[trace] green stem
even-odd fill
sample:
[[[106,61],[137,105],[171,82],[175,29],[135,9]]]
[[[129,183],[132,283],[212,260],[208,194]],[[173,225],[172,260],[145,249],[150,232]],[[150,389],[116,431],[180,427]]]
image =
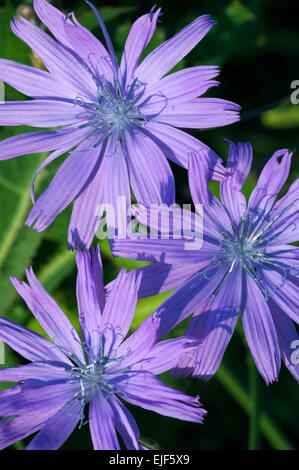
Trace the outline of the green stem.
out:
[[[262,106],[256,108],[252,110],[246,111],[242,113],[241,114],[241,119],[242,121],[256,117],[265,112],[274,108],[290,103],[290,97],[289,95],[287,96],[282,98]]]
[[[222,365],[216,374],[216,378],[239,405],[244,411],[244,412],[250,416],[252,412],[253,406],[249,396],[245,389],[226,366],[222,364]],[[260,420],[260,430],[262,434],[274,450],[293,450],[296,448],[288,440],[272,419],[263,410]]]
[[[14,245],[14,243],[20,231],[24,226],[24,222],[32,204],[30,193],[28,186],[30,186],[32,180],[36,170],[42,161],[46,153],[42,153],[37,159],[37,165],[33,173],[28,182],[24,187],[24,191],[20,193],[19,202],[13,217],[10,225],[7,229],[3,238],[1,242],[0,253],[0,271],[1,273],[1,268],[4,262],[7,258],[11,249]]]
[[[71,251],[60,252],[53,256],[48,264],[39,271],[38,276],[40,281],[46,288],[49,293],[53,292],[60,283],[72,272],[75,267],[75,253]]]
[[[253,360],[250,354],[249,361],[249,393],[251,397],[252,408],[249,419],[249,441],[248,445],[249,450],[258,450],[260,447],[260,429],[261,407],[260,396],[261,390],[259,382],[260,378]]]

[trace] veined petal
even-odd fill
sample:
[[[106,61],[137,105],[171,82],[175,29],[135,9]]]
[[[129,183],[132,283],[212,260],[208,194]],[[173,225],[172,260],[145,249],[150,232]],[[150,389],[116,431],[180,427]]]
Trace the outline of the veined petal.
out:
[[[120,448],[116,432],[116,420],[113,409],[110,403],[110,400],[104,397],[101,391],[96,391],[90,403],[90,412],[89,410],[90,419],[89,424],[94,450],[120,450]]]
[[[83,120],[79,117],[80,109],[71,102],[56,100],[32,100],[30,101],[14,101],[1,104],[0,125],[3,126],[13,126],[24,125],[36,127],[55,127],[61,125],[67,125],[77,123]]]
[[[248,142],[244,143],[238,143],[236,146],[232,141],[228,141],[230,146],[229,151],[228,160],[226,165],[227,175],[223,182],[223,183],[229,183],[232,188],[240,191],[246,180],[250,171],[252,163],[253,155],[252,145]]]
[[[234,103],[226,100],[215,98],[198,98],[189,102],[176,105],[170,108],[166,108],[159,114],[155,117],[155,121],[178,127],[198,129],[203,129],[222,126],[230,124],[239,121],[239,113],[240,107]]]
[[[198,338],[202,338],[205,330],[207,319],[209,315],[211,307],[211,299],[208,299],[205,303],[195,310],[188,324],[184,334],[188,337]],[[182,356],[173,373],[177,376],[185,377],[193,373],[197,362],[197,354],[198,348],[190,350],[186,355]]]
[[[290,245],[273,245],[267,247],[267,257],[270,257],[270,260],[281,265],[282,269],[286,268],[288,270],[289,274],[294,276],[298,275],[299,265],[299,247],[294,246]]]
[[[141,371],[132,375],[129,380],[124,382],[120,385],[123,389],[127,401],[148,410],[154,411],[162,415],[168,416],[187,421],[202,423],[206,411],[202,409],[198,397],[191,397],[181,392],[170,388],[165,385],[154,375],[145,371]]]
[[[242,293],[242,275],[240,267],[235,267],[210,305],[210,312],[208,313],[202,334],[198,339],[202,342],[197,350],[195,367],[192,375],[208,380],[215,374],[221,362],[224,353],[233,334],[240,310]],[[188,325],[188,334],[192,334],[192,329]]]
[[[5,160],[23,155],[49,151],[66,147],[68,150],[75,146],[88,135],[86,129],[79,129],[77,125],[73,126],[64,127],[55,131],[33,132],[10,137],[0,142],[0,148],[1,152],[0,156],[0,160]]]
[[[35,173],[34,177],[31,183],[30,189],[31,199],[33,204],[37,203],[36,202],[35,193],[35,186],[34,188],[35,182],[37,177],[44,168],[45,168],[57,158],[66,153],[69,149],[70,148],[65,147],[64,148],[60,148],[60,149],[53,152],[49,155],[46,158],[38,168]]]
[[[78,304],[80,325],[83,338],[84,345],[90,360],[97,358],[100,342],[100,332],[101,316],[104,309],[105,301],[105,294],[104,289],[102,264],[99,249],[97,245],[97,249],[91,248],[90,252],[86,250],[77,252],[76,259],[78,272],[77,279],[77,300]]]
[[[92,242],[96,233],[98,224],[103,214],[100,209],[104,203],[105,197],[105,184],[109,183],[109,179],[105,173],[105,160],[104,156],[105,152],[105,144],[98,146],[99,154],[97,163],[79,194],[77,195],[73,205],[72,214],[68,231],[68,249],[77,249],[90,248]]]
[[[296,329],[292,321],[277,305],[271,298],[268,302],[269,307],[273,318],[277,333],[282,359],[289,370],[297,381],[299,383],[299,357],[297,352],[297,359],[296,357],[296,350],[299,346],[299,337]]]
[[[285,216],[278,218],[273,224],[270,231],[268,232],[271,239],[268,246],[279,246],[283,243],[290,243],[297,242],[299,237],[299,213],[298,200],[293,202],[294,207],[289,210],[285,212]]]
[[[149,84],[153,83],[157,81],[168,72],[195,47],[199,41],[203,38],[215,23],[209,15],[203,15],[195,20],[171,38],[160,45],[146,57],[137,69],[135,74],[138,79],[142,82]]]
[[[208,155],[206,150],[201,150],[197,152],[191,152],[189,155],[189,166],[188,170],[189,186],[192,198],[194,204],[206,204],[206,211],[204,207],[203,218],[204,234],[208,235],[211,241],[215,240],[216,244],[219,239],[219,234],[224,233],[231,229],[231,221],[225,209],[211,192],[207,190],[205,184],[207,177],[207,169]]]
[[[105,334],[105,329],[109,327],[111,330],[113,344],[111,345],[107,336],[110,336],[109,331],[105,336],[107,342],[105,342],[105,351],[111,347],[115,350],[126,336],[128,332],[132,322],[138,298],[137,294],[140,281],[136,277],[136,272],[127,273],[122,269],[114,283],[104,308],[101,321],[101,327]]]
[[[63,211],[78,194],[81,190],[95,166],[100,155],[100,148],[94,148],[95,137],[94,135],[84,141],[71,153],[60,167],[47,189],[42,194],[32,208],[26,221],[26,225],[31,226],[35,220],[34,229],[39,232],[43,230],[51,224],[59,213]]]
[[[199,345],[199,341],[192,337],[188,337],[184,336],[184,337],[177,338],[158,342],[147,355],[148,356],[144,359],[148,362],[146,367],[148,371],[156,375],[158,375],[164,372],[172,369],[177,366],[181,358],[187,354],[189,354],[197,349]],[[139,366],[142,367],[142,364]]]
[[[257,368],[263,377],[267,385],[277,379],[280,368],[281,360],[279,344],[275,326],[268,305],[262,292],[250,275],[246,275],[245,281],[246,283],[244,295],[245,300],[242,307],[242,317],[243,325],[247,341],[252,353],[253,358]]]
[[[299,286],[295,284],[295,279],[289,277],[288,272],[288,268],[280,270],[281,272],[275,269],[265,269],[259,268],[263,278],[264,287],[266,288],[269,297],[273,299],[280,308],[291,318],[298,324],[299,322],[299,309],[298,305],[299,291]]]
[[[139,431],[135,419],[129,411],[117,397],[113,395],[110,395],[109,400],[111,404],[113,410],[115,421],[115,425],[117,430],[121,436],[127,449],[130,450],[140,450],[140,445],[138,444],[139,436]]]
[[[299,179],[297,179],[290,187],[286,195],[275,203],[271,212],[271,217],[273,218],[277,217],[277,219],[272,226],[272,230],[275,234],[275,236],[271,242],[272,245],[280,245],[283,243],[290,243],[298,241],[299,231]]]
[[[220,191],[222,203],[226,208],[236,227],[240,223],[240,219],[246,210],[246,205],[247,207],[245,196],[242,194],[241,189],[249,173],[252,162],[252,148],[250,143],[239,143],[236,145],[230,142],[230,147],[227,165],[226,164],[227,176],[220,184]]]
[[[161,321],[158,334],[158,339],[162,338],[179,323],[196,310],[209,299],[222,281],[229,267],[226,263],[219,265],[213,265],[206,267],[186,281],[183,285],[172,293],[157,310],[156,312]]]
[[[22,382],[26,380],[34,379],[45,382],[50,381],[63,381],[67,382],[69,380],[70,372],[68,369],[71,365],[67,359],[63,362],[54,361],[40,362],[31,363],[21,366],[5,368],[6,369],[0,369],[0,382]]]
[[[159,17],[161,9],[159,8],[155,13],[152,9],[149,14],[146,14],[137,19],[133,24],[126,41],[120,65],[120,70],[123,80],[123,87],[129,84],[136,70],[142,53],[145,48],[151,39],[155,30],[158,17]]]
[[[195,265],[200,264],[206,265],[212,260],[215,254],[215,250],[207,249],[202,248],[198,249],[196,238],[192,239],[188,238],[175,239],[147,238],[146,239],[126,240],[114,240],[112,244],[113,255],[125,257],[132,259],[160,262],[168,264],[183,264],[187,265],[191,264]],[[194,249],[192,249],[192,245],[194,245]]]
[[[66,22],[71,24],[71,20],[62,12],[45,0],[34,0],[34,9],[39,18],[42,22],[51,32],[55,36],[57,40],[64,44],[69,43],[69,39],[65,33],[64,24]],[[69,46],[71,44],[66,44]]]
[[[157,145],[141,132],[137,131],[133,132],[126,132],[123,137],[124,152],[126,156],[128,167],[131,186],[138,202],[150,202],[160,204],[165,203],[169,205],[173,204],[175,199],[175,188],[173,175],[170,167],[165,157]]]
[[[219,74],[219,69],[215,66],[196,66],[181,70],[177,72],[170,74],[146,88],[145,92],[142,96],[142,101],[140,104],[142,111],[145,115],[153,115],[158,114],[168,107],[189,102],[205,93],[210,88],[219,84],[219,82],[210,80]]]
[[[73,100],[79,96],[91,100],[96,99],[96,85],[86,67],[81,64],[68,49],[64,47],[35,25],[21,16],[21,21],[15,18],[11,25],[13,32],[22,40],[27,43],[30,48],[32,48],[41,59],[49,71],[61,84],[61,86],[68,86],[73,92]]]
[[[121,147],[118,143],[116,148],[112,155],[107,155],[107,149],[103,146],[100,157],[101,161],[96,167],[90,176],[83,190],[76,199],[74,205],[69,230],[69,235],[68,239],[70,248],[78,248],[89,247],[93,239],[96,234],[98,225],[105,211],[106,211],[107,234],[109,239],[111,239],[118,234],[126,234],[127,226],[129,222],[127,215],[127,211],[130,204],[131,198],[127,164]]]
[[[14,443],[27,437],[37,431],[42,427],[44,423],[55,410],[51,410],[50,413],[48,409],[46,412],[40,412],[36,414],[32,414],[28,413],[14,418],[6,421],[0,422],[0,450],[4,449]]]
[[[104,200],[102,201],[106,207],[106,218],[108,238],[114,238],[115,234],[122,233],[124,237],[127,232],[127,228],[129,220],[126,215],[131,201],[131,197],[128,171],[126,159],[122,150],[120,143],[118,143],[113,155],[108,155],[108,149],[107,152],[107,156],[102,163],[104,176],[103,180],[104,190]],[[112,230],[112,234],[110,235],[110,230]],[[102,210],[104,213],[104,206]],[[101,212],[100,208],[97,209]]]
[[[195,264],[172,265],[164,263],[155,263],[138,270],[138,272],[142,274],[141,281],[138,293],[139,298],[147,297],[171,290],[180,286],[195,273],[201,269],[206,262],[204,261],[203,263]]]
[[[77,393],[80,391],[80,386],[77,384],[59,381],[46,382],[38,380],[31,380],[24,384],[16,386],[12,390],[17,392],[5,396],[6,389],[4,392],[0,392],[1,396],[1,415],[5,417],[27,414],[36,414],[49,412],[54,414]]]
[[[88,30],[78,23],[73,13],[72,16],[73,23],[70,17],[65,15],[45,0],[34,0],[34,9],[41,20],[54,35],[58,41],[69,49],[85,67],[87,66],[92,72],[102,74],[109,80],[113,80],[113,71],[109,54],[101,42]]]
[[[269,212],[278,194],[285,182],[289,174],[291,162],[292,153],[285,149],[276,151],[269,160],[263,169],[260,175],[256,186],[251,194],[248,204],[248,209],[265,213]]]
[[[9,345],[13,349],[25,358],[31,361],[57,361],[64,362],[71,364],[69,360],[59,348],[44,337],[24,327],[14,323],[9,320],[0,317],[0,340]]]
[[[138,370],[140,365],[142,367],[147,367],[147,357],[157,341],[157,334],[160,323],[160,319],[154,314],[145,319],[139,327],[126,339],[122,343],[119,347],[117,352],[118,358],[124,358],[114,366],[109,367],[109,373],[118,370],[133,366],[132,370]]]
[[[166,292],[181,285],[190,277],[203,267],[203,263],[195,264],[172,265],[170,264],[157,262],[139,269],[138,271],[141,275],[141,280],[138,292],[138,298],[149,297],[164,292]],[[105,287],[108,292],[111,290],[114,280]]]
[[[111,58],[102,43],[90,32],[79,23],[72,13],[72,18],[75,24],[68,22],[64,22],[64,26],[66,37],[68,37],[68,41],[71,45],[72,52],[79,56],[84,66],[89,69],[90,72],[97,80],[103,77],[112,83],[114,82],[114,72]]]
[[[82,403],[78,400],[72,400],[62,408],[45,423],[39,433],[34,437],[26,448],[26,450],[57,450],[65,442],[76,426],[79,421],[82,407]]]
[[[80,339],[75,329],[66,316],[51,296],[47,292],[35,276],[31,267],[30,271],[26,270],[26,275],[29,282],[30,286],[24,282],[12,277],[11,281],[19,294],[23,298],[27,305],[42,327],[53,340],[53,341],[64,353],[77,362],[85,363],[85,361]]]
[[[139,222],[157,232],[161,238],[171,238],[178,239],[182,237],[200,237],[202,229],[202,214],[198,214],[184,208],[181,208],[175,205],[170,206],[150,204],[144,203],[144,204],[130,206],[130,214],[134,216]]]
[[[196,138],[180,130],[166,124],[159,123],[154,121],[145,123],[144,132],[148,132],[149,137],[154,140],[163,152],[166,157],[185,168],[188,168],[188,154],[192,151],[196,151],[200,149],[207,149],[210,162],[209,167],[209,177],[212,179],[219,179],[219,173],[224,172],[224,169],[221,164],[222,160],[218,157],[216,153]]]
[[[68,87],[64,86],[57,80],[55,80],[51,74],[45,71],[41,70],[9,60],[4,59],[0,59],[0,80],[6,83],[26,95],[35,98],[39,97],[46,98],[56,97],[67,98],[74,98],[74,92]]]
[[[137,204],[130,207],[130,214],[134,216],[140,223],[150,228],[149,238],[152,240],[156,239],[163,240],[170,240],[169,247],[169,251],[172,252],[172,245],[175,247],[175,242],[180,241],[185,243],[183,245],[178,242],[177,246],[179,250],[191,251],[192,259],[186,254],[188,260],[181,262],[192,262],[194,263],[204,261],[209,250],[214,253],[215,247],[219,244],[218,237],[214,238],[214,227],[210,230],[205,211],[203,211],[201,206],[194,205],[197,212],[191,212],[190,207],[183,205],[183,209],[175,205]],[[198,260],[197,252],[201,250],[200,258]],[[138,235],[129,237],[138,239]],[[172,264],[176,264],[175,259]]]
[[[275,216],[281,213],[283,214],[285,213],[287,217],[298,211],[299,207],[298,208],[299,194],[299,179],[297,178],[291,186],[285,196],[284,196],[276,202],[273,208],[272,215]]]
[[[210,200],[212,195],[208,189],[209,163],[208,155],[206,150],[199,150],[196,152],[189,152],[189,162],[188,175],[190,191],[192,195],[196,193],[196,198],[194,202],[201,203],[205,206],[209,206]]]

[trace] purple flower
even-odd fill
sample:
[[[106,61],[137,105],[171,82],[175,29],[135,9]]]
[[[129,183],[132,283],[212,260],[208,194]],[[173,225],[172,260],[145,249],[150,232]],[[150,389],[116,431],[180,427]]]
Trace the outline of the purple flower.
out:
[[[84,410],[89,403],[89,423],[94,449],[120,449],[117,434],[119,433],[127,449],[143,449],[139,442],[139,432],[134,418],[124,405],[123,400],[146,409],[183,420],[201,423],[206,412],[202,409],[197,397],[192,397],[164,385],[156,375],[174,367],[181,356],[194,349],[195,339],[185,337],[156,343],[156,335],[159,319],[152,315],[149,325],[144,323],[126,339],[133,318],[137,300],[138,282],[134,273],[126,275],[125,271],[121,271],[106,302],[103,283],[101,262],[98,251],[92,249],[91,254],[87,251],[77,253],[78,276],[77,281],[77,297],[83,346],[76,331],[60,308],[41,285],[30,268],[26,273],[29,284],[12,277],[12,283],[52,341],[4,318],[0,318],[0,339],[32,363],[0,370],[0,381],[20,383],[15,386],[0,392],[0,416],[6,417],[0,423],[0,450],[38,431],[26,449],[57,449],[63,444],[77,425],[85,422]]]
[[[131,201],[130,186],[139,202],[173,204],[175,197],[175,184],[167,158],[186,168],[188,164],[187,153],[207,146],[177,128],[208,128],[226,125],[239,120],[239,106],[229,101],[213,98],[198,98],[209,88],[219,84],[212,79],[219,73],[217,66],[196,66],[165,76],[175,65],[195,47],[215,23],[209,15],[203,15],[154,50],[139,64],[141,55],[153,35],[160,12],[152,10],[138,19],[133,25],[127,39],[121,61],[119,65],[109,36],[101,18],[94,6],[90,4],[98,19],[108,47],[108,51],[89,31],[80,25],[73,14],[66,16],[44,0],[34,0],[34,8],[40,19],[54,35],[55,39],[24,18],[14,19],[11,25],[13,32],[30,46],[41,59],[47,70],[39,70],[7,60],[1,60],[0,79],[33,99],[28,101],[8,102],[1,106],[0,126],[26,125],[45,128],[60,127],[56,130],[28,133],[6,139],[1,144],[1,160],[38,152],[54,151],[42,164],[37,173],[56,158],[72,150],[45,191],[35,202],[33,185],[32,194],[34,205],[25,223],[40,232],[45,229],[75,199],[69,230],[69,247],[89,247],[102,214],[97,208],[104,204],[109,204],[116,209],[118,196],[123,196],[128,207]],[[221,160],[209,149],[209,177],[218,179],[222,168]]]
[[[185,239],[171,240],[114,240],[114,254],[137,259],[147,259],[158,263],[142,269],[143,277],[139,291],[140,297],[152,295],[178,287],[158,310],[161,316],[159,338],[193,312],[192,318],[187,326],[186,333],[200,339],[200,345],[194,354],[180,361],[177,371],[183,375],[192,371],[194,376],[207,380],[216,372],[233,333],[240,311],[245,334],[256,365],[267,384],[277,379],[282,359],[297,381],[299,381],[299,363],[292,359],[295,354],[294,348],[298,343],[298,335],[292,320],[299,324],[298,298],[299,294],[298,267],[298,248],[288,244],[298,240],[299,221],[298,216],[299,185],[297,179],[291,186],[286,195],[275,201],[289,174],[292,154],[286,150],[280,150],[274,153],[264,168],[247,204],[241,190],[250,170],[252,159],[252,149],[249,143],[235,145],[231,142],[227,167],[228,175],[220,184],[221,202],[208,191],[203,178],[208,169],[206,154],[190,154],[189,183],[194,204],[204,203],[203,224],[204,232],[202,249],[190,251],[185,249]],[[147,224],[148,209],[144,207],[135,211],[136,218]],[[175,209],[175,217],[181,217],[180,209]],[[194,215],[193,223],[200,216]],[[155,228],[164,230],[161,224]]]

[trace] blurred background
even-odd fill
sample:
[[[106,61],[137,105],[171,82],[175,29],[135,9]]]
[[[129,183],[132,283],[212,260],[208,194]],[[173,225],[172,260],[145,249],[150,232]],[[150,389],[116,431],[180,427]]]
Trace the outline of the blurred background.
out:
[[[298,2],[294,0],[277,1],[273,0],[201,0],[167,1],[161,0],[158,4],[164,13],[146,53],[174,34],[198,16],[209,12],[218,23],[197,47],[178,65],[176,69],[194,65],[217,65],[221,66],[220,85],[204,96],[215,96],[234,101],[242,106],[242,121],[231,126],[205,131],[194,131],[194,135],[212,148],[226,161],[228,148],[225,138],[235,141],[250,141],[255,152],[252,171],[245,186],[247,196],[255,185],[259,172],[275,150],[282,148],[297,149],[299,141],[299,106],[290,103],[291,83],[299,79],[298,58],[299,37],[298,22]],[[179,379],[167,374],[162,378],[166,383],[189,394],[199,394],[208,414],[204,425],[189,424],[136,408],[132,409],[141,431],[143,442],[155,449],[245,449],[249,448],[272,449],[290,449],[298,447],[298,390],[296,382],[283,365],[278,382],[266,387],[252,365],[240,323],[227,350],[221,367],[213,379],[206,383],[190,378]],[[25,218],[31,207],[29,189],[34,173],[46,155],[33,155],[2,162],[0,166],[0,295],[1,315],[44,334],[10,284],[9,275],[23,278],[24,268],[32,264],[38,277],[74,323],[78,327],[75,291],[76,273],[74,255],[66,250],[67,230],[71,207],[59,216],[49,229],[40,234],[24,227]],[[0,0],[0,57],[40,67],[39,58],[11,32],[9,23],[19,8],[27,18],[41,25],[31,8],[32,2],[21,3],[17,0]],[[143,0],[95,1],[111,35],[116,51],[120,54],[133,21],[153,7],[153,1]],[[53,0],[53,4],[66,13],[74,11],[78,19],[101,39],[101,33],[94,15],[83,0]],[[104,264],[105,281],[110,282],[116,275],[122,265],[129,269],[140,267],[143,263],[113,258],[106,243],[102,242],[101,247]],[[177,199],[178,204],[191,202],[186,171],[173,164],[172,168],[176,179]],[[77,430],[62,449],[92,449],[88,426],[83,426],[82,430]],[[165,295],[139,301],[134,322],[134,328],[162,302]],[[58,167],[55,162],[39,176],[36,187],[38,195],[46,187]],[[22,363],[22,359],[6,347],[6,360],[5,367]],[[298,159],[295,153],[290,177],[284,191],[298,177],[299,169]],[[28,129],[18,128],[0,128],[0,140]],[[5,86],[6,101],[26,98],[8,86]],[[259,432],[250,438],[256,415],[259,419]],[[10,449],[23,449],[27,440],[14,445]],[[211,183],[211,190],[218,195],[217,183]],[[175,332],[180,335],[185,328],[182,324]]]

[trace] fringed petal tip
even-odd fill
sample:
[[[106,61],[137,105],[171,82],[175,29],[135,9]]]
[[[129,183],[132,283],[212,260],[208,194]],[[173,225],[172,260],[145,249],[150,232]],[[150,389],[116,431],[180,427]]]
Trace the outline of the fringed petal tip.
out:
[[[154,18],[158,18],[162,16],[163,16],[163,11],[162,13],[161,7],[158,7],[158,9],[156,4],[150,9],[149,14],[152,21]]]

